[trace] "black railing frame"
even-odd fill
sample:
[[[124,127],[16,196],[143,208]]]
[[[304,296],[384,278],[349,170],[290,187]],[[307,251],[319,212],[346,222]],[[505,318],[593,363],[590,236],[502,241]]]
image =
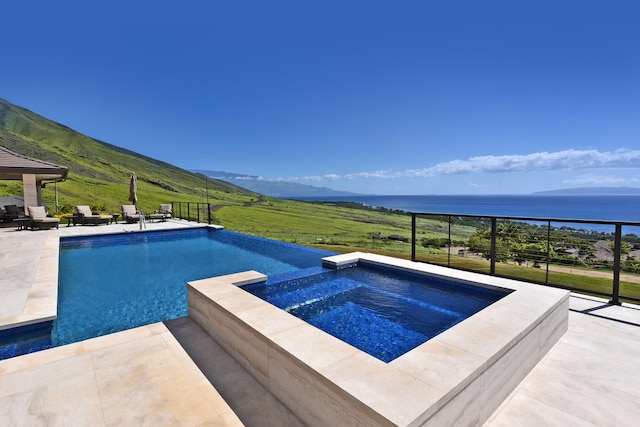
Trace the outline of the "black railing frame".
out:
[[[426,212],[408,212],[411,216],[412,237],[411,242],[411,260],[417,262],[424,262],[417,259],[416,252],[417,217],[422,216],[431,216],[448,217],[449,228],[448,235],[449,247],[447,261],[447,266],[451,268],[460,268],[451,266],[451,229],[452,217],[481,218],[490,219],[491,226],[490,247],[490,266],[489,275],[519,279],[518,278],[496,274],[497,223],[498,219],[503,220],[530,222],[547,222],[547,238],[546,269],[545,282],[535,282],[544,285],[585,292],[610,297],[609,304],[616,305],[621,305],[620,282],[622,243],[622,226],[640,227],[640,222],[634,222],[556,218],[525,217],[513,216],[498,216],[467,214],[436,213]],[[559,223],[611,225],[615,227],[614,236],[614,254],[613,269],[612,292],[607,293],[556,284],[549,282],[549,271],[551,244],[551,223]],[[626,299],[639,302],[640,299],[628,296],[621,296]]]
[[[212,223],[211,210],[211,203],[193,202],[172,202],[172,211],[175,218],[180,219],[199,222],[197,223],[204,222],[210,224]],[[196,212],[195,217],[196,218],[192,218],[191,213],[192,207],[194,207]],[[206,218],[201,218],[201,213],[206,213]],[[184,214],[183,209],[186,204],[186,215]]]

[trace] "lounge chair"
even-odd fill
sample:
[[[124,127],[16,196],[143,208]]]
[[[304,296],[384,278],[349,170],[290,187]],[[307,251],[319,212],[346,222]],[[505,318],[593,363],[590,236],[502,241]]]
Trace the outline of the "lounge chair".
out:
[[[122,205],[122,215],[123,219],[125,219],[127,223],[132,223],[136,222],[140,220],[140,215],[137,211],[135,205]]]
[[[36,226],[40,229],[47,228],[58,228],[60,219],[58,218],[48,217],[44,206],[37,206],[33,207],[27,207],[27,210],[31,219],[31,227],[32,231]]]
[[[5,212],[4,221],[7,222],[11,222],[16,219],[22,216],[23,216],[19,209],[16,205],[5,205],[4,208],[5,208]]]
[[[159,210],[156,212],[164,214],[166,218],[171,218],[172,216],[172,204],[160,204]]]
[[[146,218],[149,218],[151,220],[157,219],[158,220],[162,220],[164,223],[167,219],[172,217],[172,204],[161,204],[158,210],[153,213],[146,215]]]
[[[112,215],[105,215],[93,214],[89,206],[76,206],[77,215],[76,222],[83,225],[88,225],[109,224],[110,220],[113,218]]]

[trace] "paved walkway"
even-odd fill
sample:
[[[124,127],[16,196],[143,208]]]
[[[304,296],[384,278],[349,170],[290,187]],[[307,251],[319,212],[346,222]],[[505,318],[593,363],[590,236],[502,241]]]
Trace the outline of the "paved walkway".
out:
[[[196,325],[188,317],[139,328],[7,360],[0,361],[0,418],[3,426],[42,425],[205,425],[298,426],[300,422],[265,390]],[[599,299],[572,294],[569,330],[485,424],[490,427],[513,426],[636,426],[640,417],[640,372],[636,367],[640,357],[640,306],[609,306]],[[35,283],[47,243],[53,236],[121,231],[133,225],[120,224],[116,226],[76,227],[61,226],[60,230],[22,231],[0,228],[0,317],[23,316]],[[183,227],[187,222],[149,223],[150,228]],[[43,271],[41,279],[45,281],[52,279]]]
[[[243,425],[234,412],[201,372],[163,324],[159,323],[7,360],[0,361],[0,418],[2,426],[119,426],[129,425],[174,426],[214,425],[236,426]]]
[[[519,426],[636,426],[640,424],[640,372],[638,365],[640,358],[640,307],[631,305],[617,306],[607,305],[603,300],[572,294],[570,303],[569,330],[532,371],[485,425],[490,427]]]

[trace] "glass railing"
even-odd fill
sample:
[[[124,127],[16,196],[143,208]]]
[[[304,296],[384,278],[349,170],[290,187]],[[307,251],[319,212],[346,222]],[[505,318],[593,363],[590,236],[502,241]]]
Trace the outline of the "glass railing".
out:
[[[411,260],[430,263],[487,274],[537,283],[608,298],[612,304],[619,304],[624,301],[639,303],[640,297],[640,222],[601,221],[574,219],[505,217],[412,212]],[[436,232],[433,224],[441,224]]]

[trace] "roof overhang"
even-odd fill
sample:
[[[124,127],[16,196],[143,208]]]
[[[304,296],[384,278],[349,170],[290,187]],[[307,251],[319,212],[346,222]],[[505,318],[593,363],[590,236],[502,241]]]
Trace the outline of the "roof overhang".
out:
[[[21,155],[13,152],[5,148],[0,146],[0,180],[22,180],[24,175],[36,175],[36,181],[47,181],[66,180],[68,173],[68,168],[66,167]]]

